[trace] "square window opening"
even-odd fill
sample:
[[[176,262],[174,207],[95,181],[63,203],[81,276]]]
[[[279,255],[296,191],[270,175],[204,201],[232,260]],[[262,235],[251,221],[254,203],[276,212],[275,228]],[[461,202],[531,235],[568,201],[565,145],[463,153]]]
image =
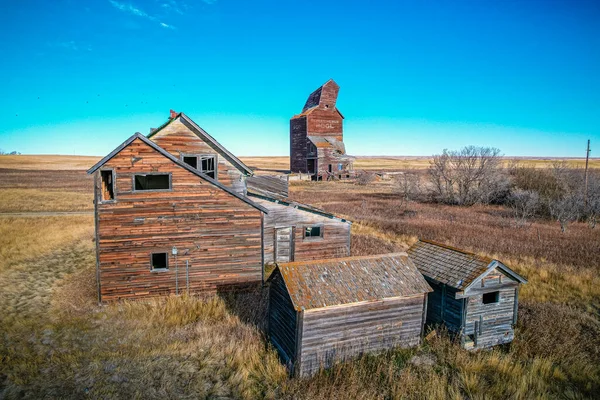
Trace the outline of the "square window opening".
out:
[[[193,168],[197,169],[198,167],[198,160],[197,156],[184,156],[183,159],[184,162]]]
[[[483,304],[487,304],[498,303],[499,301],[499,291],[495,291],[497,292],[484,293],[483,296]]]
[[[168,270],[168,254],[166,253],[153,253],[151,256],[151,269],[154,270]]]
[[[304,237],[307,238],[318,238],[322,237],[323,231],[322,226],[317,225],[315,226],[305,227],[304,233]]]
[[[147,175],[134,175],[135,187],[135,191],[154,190],[171,190],[170,178],[169,174],[151,174]]]
[[[114,200],[114,187],[113,170],[107,170],[105,171],[101,171],[101,182],[102,200],[107,201]]]

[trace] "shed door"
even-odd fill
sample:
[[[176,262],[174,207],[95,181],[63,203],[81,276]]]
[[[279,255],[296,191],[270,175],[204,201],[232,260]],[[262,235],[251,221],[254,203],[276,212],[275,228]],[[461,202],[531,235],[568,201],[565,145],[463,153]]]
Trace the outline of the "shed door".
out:
[[[275,228],[275,262],[288,262],[293,261],[293,227],[287,227],[283,228]]]

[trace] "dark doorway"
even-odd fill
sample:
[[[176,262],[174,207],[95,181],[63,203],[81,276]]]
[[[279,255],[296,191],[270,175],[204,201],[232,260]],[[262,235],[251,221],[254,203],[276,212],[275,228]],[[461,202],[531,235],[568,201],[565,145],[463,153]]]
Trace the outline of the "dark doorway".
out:
[[[310,173],[315,173],[316,169],[316,160],[314,159],[307,159],[307,172]]]

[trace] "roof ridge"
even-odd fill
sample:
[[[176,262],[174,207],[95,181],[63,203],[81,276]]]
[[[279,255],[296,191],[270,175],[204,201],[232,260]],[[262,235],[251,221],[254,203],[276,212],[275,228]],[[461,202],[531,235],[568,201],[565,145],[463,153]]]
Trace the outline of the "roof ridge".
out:
[[[453,251],[466,255],[471,256],[479,260],[484,261],[492,262],[494,259],[491,258],[486,256],[482,256],[473,252],[471,252],[455,247],[449,245],[434,241],[425,239],[419,239],[419,241],[447,249]]]
[[[301,261],[297,261],[284,263],[275,263],[279,267],[296,266],[313,264],[329,262],[340,263],[338,262],[350,261],[379,258],[386,257],[408,256],[407,252],[397,252],[393,253],[389,253],[372,255],[358,256],[352,256],[335,258],[321,259]]]

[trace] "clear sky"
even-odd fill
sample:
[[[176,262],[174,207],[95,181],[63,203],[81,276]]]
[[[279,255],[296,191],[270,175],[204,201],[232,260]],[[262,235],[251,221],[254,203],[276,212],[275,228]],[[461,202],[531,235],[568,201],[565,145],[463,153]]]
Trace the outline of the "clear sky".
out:
[[[144,133],[166,121],[170,108],[187,114],[236,155],[287,155],[289,151],[289,118],[300,111],[309,93],[332,77],[341,87],[337,106],[345,116],[345,143],[350,155],[427,155],[471,144],[499,147],[506,155],[561,156],[583,156],[587,138],[592,140],[592,156],[600,156],[600,0],[484,0],[462,1],[406,0],[387,1],[205,0],[104,0],[84,1],[0,0],[3,18],[0,27],[0,73],[3,78],[0,90],[0,149],[25,153],[104,155],[137,131]]]

